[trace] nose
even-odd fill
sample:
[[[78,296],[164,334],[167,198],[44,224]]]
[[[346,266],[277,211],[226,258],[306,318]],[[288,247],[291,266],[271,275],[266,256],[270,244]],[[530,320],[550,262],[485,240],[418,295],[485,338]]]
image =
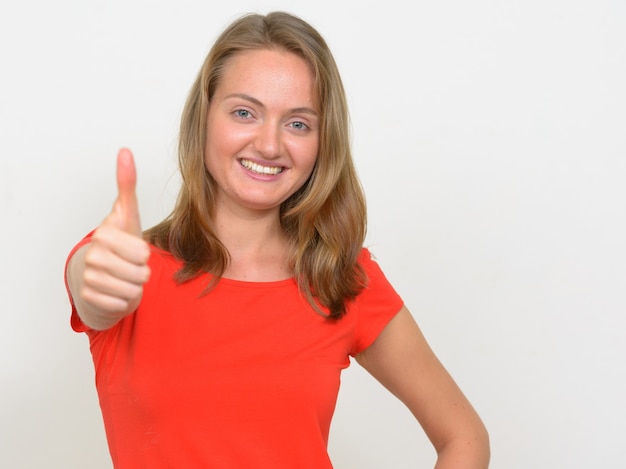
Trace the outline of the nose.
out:
[[[273,159],[279,157],[282,149],[281,132],[280,125],[270,121],[269,122],[265,122],[260,125],[258,131],[255,141],[255,148],[265,159]]]

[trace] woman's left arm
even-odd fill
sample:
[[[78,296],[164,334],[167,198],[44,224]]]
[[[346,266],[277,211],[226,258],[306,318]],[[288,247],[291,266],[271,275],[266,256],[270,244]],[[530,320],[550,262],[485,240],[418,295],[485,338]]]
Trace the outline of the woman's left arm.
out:
[[[488,434],[484,425],[477,413],[449,374],[434,354],[409,311],[404,306],[384,329],[374,343],[355,357],[360,364],[384,386],[404,403],[418,420],[439,455],[434,469],[485,469],[489,466],[490,451]]]

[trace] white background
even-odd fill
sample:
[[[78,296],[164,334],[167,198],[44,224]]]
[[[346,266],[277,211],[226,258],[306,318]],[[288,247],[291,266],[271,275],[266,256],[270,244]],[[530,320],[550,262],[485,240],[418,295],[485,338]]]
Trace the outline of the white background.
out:
[[[2,3],[0,10],[0,203],[1,221],[0,468],[104,469],[110,466],[94,384],[87,337],[70,331],[68,304],[63,284],[64,260],[70,248],[108,213],[115,195],[114,166],[117,148],[128,145],[135,153],[140,177],[138,189],[144,227],[155,223],[168,213],[177,189],[175,152],[178,121],[185,96],[214,37],[241,12],[285,9],[308,19],[328,39],[343,75],[352,111],[354,154],[368,197],[370,216],[368,244],[422,327],[429,341],[484,419],[492,439],[492,468],[626,468],[626,247],[626,3],[620,0],[440,1],[364,1],[270,2],[38,0]],[[415,420],[402,405],[355,364],[345,372],[329,448],[337,469],[432,468],[434,453]]]

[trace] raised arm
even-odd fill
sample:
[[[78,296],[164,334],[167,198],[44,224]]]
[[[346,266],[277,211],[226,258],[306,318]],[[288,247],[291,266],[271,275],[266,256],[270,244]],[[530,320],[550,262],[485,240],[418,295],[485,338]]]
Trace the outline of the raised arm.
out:
[[[125,316],[135,311],[141,300],[143,292],[143,284],[148,280],[150,272],[147,262],[150,254],[149,245],[143,240],[135,191],[136,179],[136,171],[132,154],[129,150],[121,149],[117,159],[117,174],[118,196],[110,213],[94,233],[90,242],[76,251],[69,260],[66,274],[70,292],[80,318],[88,326],[97,330],[108,329]]]
[[[489,464],[490,452],[488,435],[485,426],[462,392],[430,348],[415,321],[407,309],[403,308],[390,322],[372,345],[355,357],[357,361],[410,409],[421,425],[438,453],[435,469],[486,469]]]

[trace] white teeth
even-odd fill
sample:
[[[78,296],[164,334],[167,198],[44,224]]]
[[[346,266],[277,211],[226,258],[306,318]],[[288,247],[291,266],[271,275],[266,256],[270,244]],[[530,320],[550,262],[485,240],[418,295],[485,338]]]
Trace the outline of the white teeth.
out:
[[[284,170],[282,167],[266,167],[245,159],[240,160],[241,165],[251,171],[256,173],[268,175],[275,175],[280,173]]]

